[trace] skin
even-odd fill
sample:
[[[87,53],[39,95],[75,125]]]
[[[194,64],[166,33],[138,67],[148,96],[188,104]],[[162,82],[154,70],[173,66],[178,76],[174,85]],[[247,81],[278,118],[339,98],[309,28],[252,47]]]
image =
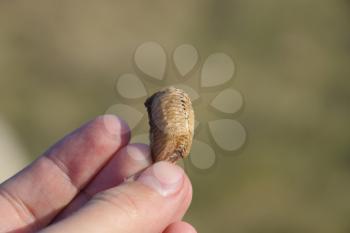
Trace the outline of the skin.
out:
[[[114,116],[106,115],[92,120],[65,137],[46,152],[30,165],[16,175],[0,185],[0,232],[43,232],[47,233],[60,232],[70,233],[83,232],[87,233],[91,232],[112,233],[120,232],[127,233],[196,233],[195,229],[187,223],[181,221],[190,204],[192,196],[192,188],[189,180],[185,173],[177,166],[163,162],[151,165],[150,150],[147,145],[139,144],[129,144],[130,134],[128,126],[120,119]],[[157,183],[152,186],[149,177],[166,178],[165,182],[175,183]],[[135,179],[125,179],[141,171]]]

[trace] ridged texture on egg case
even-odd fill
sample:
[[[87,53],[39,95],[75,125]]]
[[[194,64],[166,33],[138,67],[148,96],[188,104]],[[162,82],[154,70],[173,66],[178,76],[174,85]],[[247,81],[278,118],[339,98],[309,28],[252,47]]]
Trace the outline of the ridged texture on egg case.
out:
[[[169,87],[152,95],[145,103],[148,112],[150,128],[150,144],[152,157],[154,162],[161,161],[167,161],[175,163],[179,158],[183,158],[189,155],[192,144],[194,129],[194,113],[190,97],[183,90],[172,87]]]

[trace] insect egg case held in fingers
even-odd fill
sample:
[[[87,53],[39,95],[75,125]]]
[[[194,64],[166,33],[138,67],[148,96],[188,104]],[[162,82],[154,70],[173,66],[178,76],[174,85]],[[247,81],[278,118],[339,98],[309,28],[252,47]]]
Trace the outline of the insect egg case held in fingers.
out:
[[[172,87],[169,87],[152,95],[151,97],[146,100],[145,105],[148,112],[150,128],[150,144],[152,157],[154,162],[161,161],[167,161],[175,163],[180,158],[184,158],[188,156],[192,145],[194,130],[194,113],[190,97],[183,90]]]

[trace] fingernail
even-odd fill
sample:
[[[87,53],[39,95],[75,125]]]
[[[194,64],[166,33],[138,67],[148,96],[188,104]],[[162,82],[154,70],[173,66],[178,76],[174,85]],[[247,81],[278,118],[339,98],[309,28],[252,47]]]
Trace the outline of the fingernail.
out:
[[[175,165],[171,164],[167,162],[158,162],[153,165],[149,168],[143,173],[141,175],[137,180],[147,186],[154,190],[164,197],[171,195],[177,192],[181,189],[183,182],[184,177],[184,173],[182,169]]]

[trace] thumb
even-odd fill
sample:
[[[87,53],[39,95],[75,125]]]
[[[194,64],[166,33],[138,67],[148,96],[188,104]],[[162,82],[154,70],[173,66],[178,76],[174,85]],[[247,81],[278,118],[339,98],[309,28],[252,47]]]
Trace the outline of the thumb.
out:
[[[158,162],[147,169],[133,182],[128,182],[116,187],[98,194],[94,197],[84,207],[68,218],[51,226],[42,232],[48,233],[55,232],[75,233],[76,232],[101,232],[105,233],[110,232],[120,232],[147,233],[162,232],[168,225],[181,219],[188,207],[191,200],[192,190],[190,182],[183,170],[179,167],[166,162]]]

